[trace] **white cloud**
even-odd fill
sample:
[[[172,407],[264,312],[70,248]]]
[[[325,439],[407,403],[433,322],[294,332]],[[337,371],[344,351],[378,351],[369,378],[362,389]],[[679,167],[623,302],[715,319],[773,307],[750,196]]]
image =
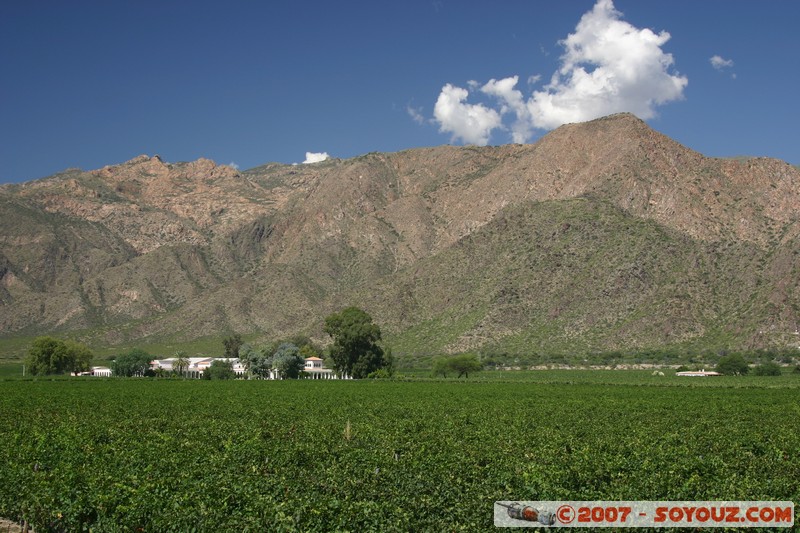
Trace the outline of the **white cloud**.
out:
[[[670,74],[669,70],[674,61],[672,56],[660,48],[671,38],[668,32],[655,33],[649,29],[639,29],[621,19],[621,13],[614,8],[612,0],[598,0],[593,9],[582,16],[574,32],[561,42],[566,51],[561,58],[562,64],[543,91],[535,91],[528,103],[535,127],[546,129],[554,128],[564,123],[588,120],[616,112],[629,111],[644,119],[655,117],[655,107],[681,98],[688,81],[687,77]]]
[[[422,112],[422,108],[415,108],[410,106],[406,106],[406,111],[413,120],[419,124],[424,124],[426,120]]]
[[[310,152],[306,152],[306,158],[303,162],[303,164],[308,164],[320,162],[327,160],[331,156],[326,152],[318,153]]]
[[[718,55],[714,55],[709,60],[713,68],[717,70],[723,70],[724,68],[733,67],[734,65],[733,60],[725,59]]]
[[[231,161],[228,166],[229,166],[235,170],[239,170],[239,165],[236,163],[232,161]]]
[[[480,104],[470,104],[464,103],[469,94],[467,90],[447,83],[442,89],[434,108],[434,120],[439,123],[440,132],[452,134],[452,140],[459,139],[466,143],[481,145],[487,144],[492,130],[502,125],[500,113]]]
[[[538,74],[537,75],[533,75],[529,76],[527,81],[530,86],[537,84],[540,81],[542,76]]]
[[[618,112],[631,112],[643,119],[654,118],[657,106],[681,99],[688,80],[685,76],[669,73],[675,60],[661,48],[671,37],[665,30],[657,34],[649,29],[639,29],[622,19],[622,14],[614,8],[612,0],[597,0],[592,10],[582,16],[574,31],[559,43],[564,49],[559,69],[553,74],[548,84],[527,98],[516,87],[519,75],[491,81],[479,88],[481,92],[495,98],[500,106],[499,111],[480,104],[467,104],[468,91],[448,84],[441,90],[433,117],[440,126],[440,131],[452,133],[453,137],[477,144],[487,144],[493,129],[508,129],[515,143],[530,140],[534,129],[552,129],[568,122],[579,122]],[[503,116],[513,116],[509,128],[502,123]],[[480,85],[471,80],[467,85],[475,90]],[[539,78],[531,77],[527,81],[534,84]]]
[[[518,82],[518,76],[498,80],[492,79],[480,89],[481,91],[498,99],[501,104],[500,114],[512,112],[516,117],[511,127],[512,138],[514,143],[524,143],[529,139],[532,133],[533,126],[530,113],[525,101],[522,93],[518,90],[514,88]]]

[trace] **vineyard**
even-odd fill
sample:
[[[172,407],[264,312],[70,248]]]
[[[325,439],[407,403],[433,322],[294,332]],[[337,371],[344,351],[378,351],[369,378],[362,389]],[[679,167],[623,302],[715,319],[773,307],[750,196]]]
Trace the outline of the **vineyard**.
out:
[[[493,530],[493,501],[506,500],[800,500],[800,407],[796,376],[783,376],[770,387],[755,379],[722,378],[714,383],[668,378],[660,384],[634,374],[618,383],[592,382],[555,373],[548,380],[460,382],[456,381],[352,381],[238,382],[80,379],[0,382],[0,517],[30,521],[38,532],[51,531],[445,531]]]

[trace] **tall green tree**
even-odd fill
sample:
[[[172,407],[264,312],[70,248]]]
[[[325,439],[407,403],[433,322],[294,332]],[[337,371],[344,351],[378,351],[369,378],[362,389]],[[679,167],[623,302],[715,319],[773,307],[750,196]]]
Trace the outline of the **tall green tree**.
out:
[[[360,308],[354,307],[348,307],[340,312],[332,314],[326,318],[324,331],[333,338],[333,343],[329,348],[329,355],[334,370],[340,374],[347,374],[354,378],[365,378],[371,373],[385,367],[387,363],[383,349],[378,343],[381,339],[381,332],[379,326],[374,323],[371,316]]]
[[[68,370],[76,373],[89,371],[91,368],[91,364],[95,354],[84,344],[69,340],[64,341],[67,350],[69,363],[72,367]]]
[[[282,379],[297,379],[303,370],[305,363],[305,359],[299,354],[300,350],[295,344],[289,343],[283,343],[277,349],[273,355],[271,361],[271,366],[278,371]]]
[[[240,334],[236,333],[223,339],[224,353],[224,358],[239,358],[239,348],[243,345],[243,341]]]
[[[299,352],[300,356],[302,356],[304,360],[310,357],[321,357],[321,351],[319,351],[312,345],[307,344],[299,347]]]
[[[739,354],[732,354],[721,357],[716,367],[716,371],[725,375],[744,375],[748,373],[750,369],[746,360]]]
[[[302,334],[296,334],[283,341],[278,343],[281,344],[284,342],[290,343],[295,345],[302,350],[304,349],[313,351],[318,356],[321,351],[319,347],[306,335]]]
[[[232,366],[232,362],[230,360],[226,361],[218,359],[214,359],[203,374],[203,379],[212,380],[217,380],[234,379],[236,376]]]
[[[139,376],[144,376],[150,374],[150,363],[153,359],[152,355],[141,349],[135,348],[129,352],[120,355],[112,362],[111,367],[112,371],[115,376],[122,376],[126,377]]]
[[[89,369],[93,356],[92,352],[85,345],[71,341],[64,341],[47,336],[35,338],[29,350],[25,363],[32,375],[46,375],[85,371]]]
[[[272,351],[267,347],[256,348],[245,342],[238,350],[239,356],[239,360],[251,376],[267,377],[271,368],[271,363]]]

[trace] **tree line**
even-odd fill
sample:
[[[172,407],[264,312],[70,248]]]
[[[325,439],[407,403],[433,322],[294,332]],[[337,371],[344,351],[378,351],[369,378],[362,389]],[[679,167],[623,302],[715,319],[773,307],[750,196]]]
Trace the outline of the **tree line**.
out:
[[[387,377],[393,374],[393,358],[390,350],[382,347],[382,334],[380,328],[368,313],[357,307],[348,307],[325,318],[324,331],[333,340],[326,352],[306,336],[298,335],[274,342],[257,346],[243,341],[241,335],[235,334],[223,338],[224,357],[228,359],[239,359],[249,374],[258,377],[267,377],[273,372],[285,379],[295,379],[301,376],[306,358],[314,356],[324,358],[334,372],[354,378]],[[25,362],[33,375],[76,373],[90,371],[93,353],[84,345],[70,341],[63,341],[49,337],[40,337],[33,341]],[[110,365],[114,376],[155,376],[160,372],[151,368],[150,364],[154,356],[139,348],[134,348],[128,352],[118,355]],[[208,379],[226,379],[235,377],[229,361],[215,360],[202,376]],[[185,352],[176,352],[173,361],[174,374],[181,375],[185,373],[190,363]]]

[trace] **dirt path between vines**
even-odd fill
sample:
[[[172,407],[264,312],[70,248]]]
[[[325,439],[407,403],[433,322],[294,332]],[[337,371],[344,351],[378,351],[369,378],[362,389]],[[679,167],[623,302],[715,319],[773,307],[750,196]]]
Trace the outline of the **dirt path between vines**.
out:
[[[15,522],[1,518],[0,519],[0,533],[23,533],[26,531],[29,533],[34,533],[30,527],[27,529]]]

